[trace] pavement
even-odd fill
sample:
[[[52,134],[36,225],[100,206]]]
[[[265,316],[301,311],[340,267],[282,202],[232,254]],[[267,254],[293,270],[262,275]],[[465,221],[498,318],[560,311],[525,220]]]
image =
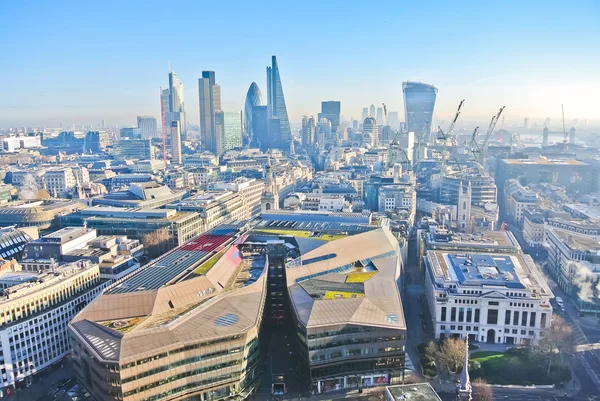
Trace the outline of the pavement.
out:
[[[63,396],[67,396],[67,391],[76,384],[74,378],[74,372],[70,359],[64,359],[61,367],[54,369],[51,367],[34,376],[31,386],[16,391],[12,394],[3,398],[3,400],[12,401],[32,401],[36,400],[45,401],[62,401]],[[59,390],[52,396],[47,394],[51,392],[55,389]]]

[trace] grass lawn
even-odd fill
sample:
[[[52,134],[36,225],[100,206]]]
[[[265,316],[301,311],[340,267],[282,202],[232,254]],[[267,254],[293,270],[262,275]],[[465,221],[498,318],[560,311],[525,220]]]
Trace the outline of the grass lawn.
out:
[[[225,248],[218,253],[213,256],[208,260],[204,263],[194,270],[194,273],[198,275],[202,275],[206,274],[223,255],[226,252],[227,248]]]
[[[510,350],[504,353],[495,351],[484,351],[472,353],[470,356],[471,361],[480,366],[476,370],[471,364],[470,371],[473,378],[482,377],[490,384],[509,384],[524,385],[539,384],[537,385],[558,383],[570,380],[570,371],[568,367],[560,366],[554,366],[549,375],[547,370],[543,369],[524,351],[516,350],[518,351]]]

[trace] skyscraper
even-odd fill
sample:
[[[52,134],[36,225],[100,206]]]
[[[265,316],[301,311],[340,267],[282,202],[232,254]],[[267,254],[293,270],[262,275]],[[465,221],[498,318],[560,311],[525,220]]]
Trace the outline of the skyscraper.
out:
[[[332,132],[337,132],[337,129],[340,123],[341,103],[340,101],[325,101],[321,103],[321,113],[318,114],[319,122],[323,118],[325,118],[331,122],[331,128]]]
[[[316,129],[315,120],[312,116],[308,117],[303,115],[302,122],[302,128],[301,132],[302,140],[302,146],[307,147],[315,142],[315,133]]]
[[[170,118],[170,109],[169,102],[170,100],[169,89],[162,89],[162,86],[160,89],[161,119],[162,124],[161,128],[163,136],[166,137],[169,135],[170,129],[170,121],[167,120]]]
[[[170,111],[169,120],[172,121],[179,121],[180,130],[182,138],[186,138],[187,127],[185,111],[184,92],[184,88],[176,73],[172,71],[169,71],[169,113]]]
[[[368,108],[363,108],[361,121],[363,121],[367,118],[369,114],[368,113]]]
[[[254,138],[252,126],[252,121],[253,107],[262,105],[262,96],[258,85],[253,81],[248,90],[245,102],[244,117],[244,126],[245,134],[248,138],[248,142],[252,142]]]
[[[270,147],[269,136],[269,125],[268,114],[266,105],[261,105],[259,106],[254,106],[252,109],[252,129],[253,135],[252,146],[256,146],[265,151]]]
[[[414,132],[415,136],[419,137],[423,134],[423,138],[428,139],[431,131],[431,126],[436,97],[437,92],[437,88],[428,84],[413,82],[404,82],[402,86],[404,95],[405,117],[406,130],[410,132]]]
[[[216,142],[217,138],[216,130],[215,113],[221,111],[221,95],[220,86],[216,84],[215,71],[203,71],[202,76],[199,80],[199,102],[200,124],[201,144],[203,149],[208,151],[217,152],[217,146]]]
[[[175,120],[170,123],[171,148],[172,150],[172,162],[175,164],[182,164],[183,162],[182,158],[181,141],[181,135],[179,121]]]
[[[373,116],[369,116],[364,120],[363,125],[363,143],[372,147],[376,147],[378,143],[379,136],[378,129],[378,125],[376,120]]]
[[[276,56],[272,56],[272,65],[267,68],[267,106],[268,118],[272,120],[279,119],[278,123],[273,121],[269,123],[269,127],[278,127],[277,132],[269,132],[269,136],[273,136],[277,146],[287,150],[291,136],[291,132],[287,110],[277,61]]]
[[[383,117],[383,109],[382,107],[378,107],[376,113],[376,118],[380,125],[384,125],[385,126],[386,124]]]
[[[369,115],[375,117],[376,111],[375,106],[373,105],[371,105],[369,109]]]
[[[143,139],[153,138],[157,137],[158,132],[157,129],[157,123],[156,118],[149,116],[137,116],[137,126],[140,130]]]
[[[393,112],[388,112],[388,125],[395,131],[399,129],[399,116],[398,112],[395,112],[391,111]]]

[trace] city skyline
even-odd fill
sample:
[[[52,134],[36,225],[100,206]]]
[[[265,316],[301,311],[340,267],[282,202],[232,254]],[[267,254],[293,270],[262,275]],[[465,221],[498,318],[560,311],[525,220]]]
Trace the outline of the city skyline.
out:
[[[361,10],[359,14],[354,7],[342,8],[335,24],[313,33],[291,13],[270,10],[265,6],[240,4],[240,16],[231,21],[238,28],[224,33],[222,45],[206,44],[206,51],[198,52],[190,39],[200,29],[192,26],[193,4],[184,2],[185,15],[180,18],[181,40],[164,36],[149,23],[130,21],[140,10],[131,3],[117,13],[110,3],[100,10],[94,5],[77,4],[71,8],[39,6],[33,13],[21,4],[10,4],[0,20],[7,29],[0,41],[13,62],[3,66],[2,85],[8,95],[0,100],[0,126],[89,124],[103,120],[115,125],[134,125],[137,114],[159,117],[160,105],[155,93],[158,87],[169,87],[164,79],[169,59],[184,86],[194,93],[203,70],[210,69],[220,75],[224,110],[242,110],[248,85],[254,81],[265,89],[264,64],[272,54],[278,57],[290,121],[296,126],[304,115],[317,115],[321,101],[332,99],[341,100],[343,117],[359,119],[364,105],[387,103],[388,110],[404,114],[401,86],[403,81],[420,81],[439,87],[436,116],[439,121],[451,118],[459,99],[466,98],[462,121],[487,120],[502,104],[507,106],[507,120],[560,118],[560,105],[565,104],[566,120],[589,120],[590,125],[600,121],[594,106],[594,93],[600,90],[599,64],[600,12],[597,4],[588,1],[566,9],[557,2],[519,4],[518,13],[506,2],[481,9],[474,7],[459,15],[442,5],[401,5],[381,3],[386,15],[371,19],[376,10]],[[305,62],[305,56],[319,40],[333,34],[341,42],[328,54],[338,62],[325,65]],[[95,13],[109,17],[126,31],[128,40],[122,41],[118,32],[101,32],[99,23],[86,16]],[[187,120],[194,125],[199,123],[197,97],[188,95]],[[240,34],[251,25],[244,11],[261,18],[252,39]],[[424,20],[432,20],[429,35],[416,36],[409,33]],[[141,14],[168,19],[171,15],[159,15],[159,6],[150,4]],[[267,22],[290,29],[274,38]],[[366,48],[372,53],[368,60],[379,59],[386,62],[370,63],[358,56]],[[25,62],[33,56],[47,61],[42,70],[36,62]],[[364,29],[354,32],[346,27],[360,21]],[[35,26],[32,30],[17,29],[17,24]],[[476,32],[477,42],[464,44]],[[222,5],[209,5],[213,12],[221,9]],[[490,24],[492,15],[503,24]],[[313,22],[327,18],[326,13]],[[171,39],[174,46],[164,46]],[[157,48],[151,52],[142,51],[148,48]]]

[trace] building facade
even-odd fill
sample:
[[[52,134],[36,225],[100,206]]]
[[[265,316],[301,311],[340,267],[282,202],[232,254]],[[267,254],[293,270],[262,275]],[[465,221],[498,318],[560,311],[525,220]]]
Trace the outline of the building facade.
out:
[[[289,149],[289,143],[292,139],[291,131],[285,99],[279,70],[276,56],[272,56],[272,65],[267,67],[267,116],[269,120],[269,127],[270,133],[279,148],[284,149]]]
[[[215,113],[221,111],[221,93],[220,86],[216,84],[215,71],[203,71],[202,76],[199,80],[199,101],[200,123],[201,145],[204,150],[212,152],[216,152],[217,141],[216,128]]]
[[[253,81],[248,90],[246,97],[244,111],[244,130],[249,142],[252,143],[254,139],[253,124],[253,119],[254,107],[262,105],[262,95],[258,86],[255,82]]]
[[[405,127],[408,132],[413,132],[419,137],[424,133],[427,139],[432,127],[432,122],[437,92],[437,88],[431,85],[417,82],[404,82],[402,88],[404,97],[405,119]]]

